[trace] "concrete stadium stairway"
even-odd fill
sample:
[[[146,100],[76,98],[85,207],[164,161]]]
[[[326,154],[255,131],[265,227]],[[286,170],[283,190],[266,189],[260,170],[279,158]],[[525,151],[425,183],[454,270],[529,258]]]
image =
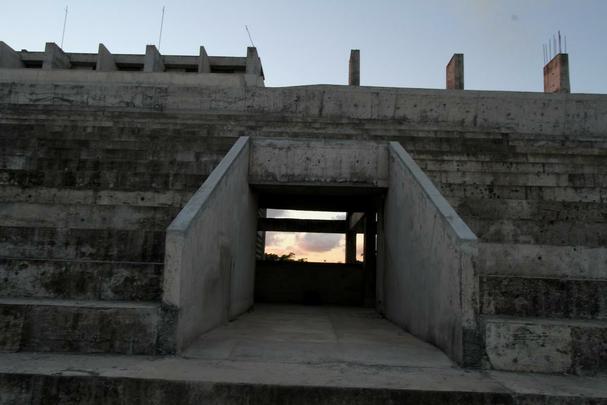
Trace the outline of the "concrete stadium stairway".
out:
[[[480,311],[484,349],[483,366],[503,370],[568,373],[588,375],[607,372],[607,141],[599,139],[513,135],[490,137],[433,138],[413,140],[407,146],[417,161],[480,239]]]
[[[230,140],[211,140],[193,135],[184,130],[174,131],[165,124],[143,126],[133,115],[106,117],[102,114],[76,114],[63,120],[52,112],[39,111],[33,119],[12,119],[7,115],[0,123],[0,281],[0,351],[102,352],[128,354],[153,354],[173,351],[169,330],[163,330],[163,311],[161,307],[165,229],[220,159]]]

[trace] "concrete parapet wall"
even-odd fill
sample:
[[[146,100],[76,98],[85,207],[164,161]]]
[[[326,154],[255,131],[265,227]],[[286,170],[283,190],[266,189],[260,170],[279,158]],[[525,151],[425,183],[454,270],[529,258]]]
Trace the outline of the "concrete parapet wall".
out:
[[[312,184],[316,186],[323,185],[336,186],[386,187],[388,177],[387,148],[385,144],[361,141],[319,140],[266,139],[256,139],[252,144],[249,173],[250,184],[297,185]]]
[[[479,360],[477,331],[478,285],[475,263],[478,252],[476,237],[443,197],[400,144],[392,142],[389,147],[390,179],[383,214],[383,230],[380,236],[383,242],[379,255],[384,260],[379,263],[378,295],[386,317],[415,335],[440,347],[453,359],[464,365],[475,365]]]
[[[240,138],[167,229],[166,240],[163,303],[177,310],[177,322],[176,339],[177,351],[184,349],[190,342],[201,334],[235,317],[253,305],[257,204],[248,186],[249,138]]]
[[[417,129],[463,131],[485,131],[508,133],[578,135],[607,137],[607,96],[601,95],[474,91],[452,92],[443,90],[407,89],[320,85],[278,88],[251,87],[261,85],[253,75],[242,75],[157,73],[142,74],[123,72],[60,72],[20,69],[5,69],[0,76],[0,104],[64,105],[90,107],[119,107],[127,111],[144,110],[174,112],[237,114],[256,114],[255,120],[271,118],[292,119],[364,120],[396,120],[401,129]]]

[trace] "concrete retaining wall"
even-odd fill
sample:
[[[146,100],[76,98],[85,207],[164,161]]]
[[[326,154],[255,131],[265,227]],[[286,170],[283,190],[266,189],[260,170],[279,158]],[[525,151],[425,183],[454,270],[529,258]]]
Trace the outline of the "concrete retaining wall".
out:
[[[390,181],[384,208],[379,257],[378,297],[388,318],[417,336],[436,345],[461,364],[470,365],[478,362],[477,315],[477,300],[478,283],[474,263],[478,250],[476,237],[451,207],[400,144],[392,142],[389,146]]]
[[[137,76],[143,85],[135,85],[129,80],[109,80],[129,73],[121,72],[30,71],[23,69],[4,69],[0,75],[0,104],[75,105],[98,107],[117,107],[128,110],[151,110],[171,112],[217,112],[223,114],[262,114],[271,116],[318,119],[322,118],[344,120],[398,120],[402,128],[424,129],[475,130],[493,131],[502,133],[552,134],[607,136],[607,96],[601,95],[476,91],[453,92],[440,90],[318,85],[278,88],[257,87],[243,79],[247,87],[216,75],[194,75],[162,73]]]
[[[166,241],[163,303],[177,310],[176,351],[184,349],[190,342],[201,334],[223,323],[245,311],[253,305],[257,203],[248,186],[249,138],[240,138],[167,229]]]

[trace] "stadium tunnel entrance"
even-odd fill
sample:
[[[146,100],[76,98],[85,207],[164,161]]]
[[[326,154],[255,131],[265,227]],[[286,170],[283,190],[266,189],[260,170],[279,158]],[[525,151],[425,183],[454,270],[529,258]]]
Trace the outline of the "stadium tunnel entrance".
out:
[[[163,302],[171,315],[165,329],[174,331],[176,351],[183,352],[202,335],[245,314],[258,304],[294,304],[368,307],[423,341],[438,347],[459,364],[467,363],[467,351],[475,351],[478,345],[476,292],[478,280],[474,266],[477,249],[476,237],[442,196],[400,144],[392,142],[310,139],[255,138],[241,137],[167,229]],[[272,231],[331,233],[343,233],[346,237],[344,263],[336,264],[263,261],[263,233]],[[347,212],[346,219],[327,220],[268,218],[264,213],[269,209]],[[364,235],[364,261],[356,263],[354,240],[358,232]]]

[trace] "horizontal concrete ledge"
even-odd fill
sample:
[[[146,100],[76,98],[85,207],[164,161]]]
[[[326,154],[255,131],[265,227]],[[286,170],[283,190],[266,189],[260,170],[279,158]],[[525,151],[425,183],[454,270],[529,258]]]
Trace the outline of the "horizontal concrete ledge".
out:
[[[441,215],[442,219],[449,224],[449,228],[457,238],[463,241],[477,241],[477,237],[468,226],[455,211],[428,177],[415,162],[413,158],[407,153],[400,143],[396,142],[390,142],[390,148],[397,158],[398,162],[404,166],[415,179],[423,191],[436,208]]]
[[[259,84],[258,78],[248,74],[233,74],[229,75],[218,73],[199,74],[195,73],[167,72],[149,72],[145,74],[141,72],[115,71],[61,70],[21,69],[1,69],[0,82],[17,82],[67,84],[105,85],[110,84],[137,85],[162,86],[171,85],[175,86],[208,87],[236,87],[255,86]]]
[[[185,233],[190,225],[195,219],[197,214],[204,210],[204,208],[212,194],[214,190],[236,160],[243,152],[246,146],[249,141],[249,137],[240,137],[198,190],[192,197],[172,222],[167,229],[167,233]]]
[[[520,373],[475,371],[471,370],[401,367],[354,366],[350,364],[308,365],[255,362],[202,361],[170,357],[67,355],[18,353],[14,354],[0,354],[0,392],[7,398],[14,398],[16,403],[30,403],[34,393],[44,392],[57,398],[80,398],[83,405],[91,405],[102,396],[105,404],[153,404],[204,402],[235,404],[243,404],[245,398],[251,403],[287,403],[296,405],[313,403],[384,404],[389,402],[434,404],[455,403],[477,404],[504,403],[527,400],[540,403],[595,403],[607,400],[607,377],[581,377]]]

